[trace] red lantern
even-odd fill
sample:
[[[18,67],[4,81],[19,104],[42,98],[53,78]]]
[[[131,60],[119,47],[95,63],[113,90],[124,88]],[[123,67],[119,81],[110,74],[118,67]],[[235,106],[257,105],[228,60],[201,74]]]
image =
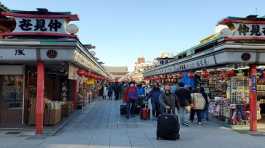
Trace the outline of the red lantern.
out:
[[[230,70],[226,72],[227,77],[231,77],[236,76],[236,74],[234,70]]]
[[[83,76],[85,76],[86,71],[81,69],[78,69],[77,74],[82,77]]]

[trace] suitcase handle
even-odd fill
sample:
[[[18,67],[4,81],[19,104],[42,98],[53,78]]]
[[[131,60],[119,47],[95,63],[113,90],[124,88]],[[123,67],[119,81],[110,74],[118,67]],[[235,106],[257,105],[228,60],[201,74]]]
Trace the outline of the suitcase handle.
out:
[[[171,109],[166,108],[166,113],[173,114],[173,110]]]

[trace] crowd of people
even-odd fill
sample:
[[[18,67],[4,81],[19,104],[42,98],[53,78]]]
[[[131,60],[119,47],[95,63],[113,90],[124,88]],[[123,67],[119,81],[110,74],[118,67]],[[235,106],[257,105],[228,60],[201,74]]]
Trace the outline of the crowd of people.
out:
[[[137,114],[138,107],[140,108],[148,106],[151,110],[152,119],[156,119],[160,114],[166,113],[170,113],[178,115],[182,125],[189,126],[194,120],[195,114],[197,117],[197,122],[200,126],[203,120],[208,122],[208,106],[209,102],[208,97],[205,92],[203,87],[193,88],[188,86],[181,82],[177,84],[178,83],[166,84],[164,85],[157,83],[146,85],[143,83],[130,82],[128,83],[123,82],[121,83],[115,82],[104,85],[101,92],[104,99],[113,99],[118,100],[122,99],[123,103],[127,105],[127,113],[126,117],[129,118],[135,114]]]

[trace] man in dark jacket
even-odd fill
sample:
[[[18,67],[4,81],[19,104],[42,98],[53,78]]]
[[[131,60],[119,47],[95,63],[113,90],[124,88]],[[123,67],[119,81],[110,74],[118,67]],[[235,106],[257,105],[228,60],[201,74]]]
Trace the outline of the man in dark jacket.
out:
[[[151,98],[152,110],[152,116],[154,117],[158,117],[160,114],[160,103],[159,98],[162,92],[161,91],[159,87],[159,84],[155,84],[151,91],[149,93],[147,97],[147,99]]]
[[[176,100],[179,110],[179,115],[181,124],[186,125],[184,126],[189,126],[189,117],[191,101],[191,93],[189,89],[188,88],[184,88],[184,83],[180,82],[179,85],[179,87],[181,88],[177,89],[176,93],[177,101]]]
[[[175,114],[176,102],[175,104],[176,99],[176,95],[175,94],[171,92],[171,87],[168,85],[166,85],[164,89],[164,92],[161,94],[159,100],[160,98],[161,110],[163,112],[171,113],[171,112]]]

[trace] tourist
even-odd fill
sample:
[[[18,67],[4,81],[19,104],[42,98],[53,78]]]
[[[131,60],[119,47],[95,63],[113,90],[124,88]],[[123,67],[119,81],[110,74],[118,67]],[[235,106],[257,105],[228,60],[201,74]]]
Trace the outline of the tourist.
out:
[[[202,113],[202,119],[206,120],[204,121],[209,121],[209,115],[208,117],[209,109],[209,102],[207,94],[206,95],[205,90],[202,86],[200,89],[200,92],[205,100],[205,105],[204,109]]]
[[[189,116],[191,105],[191,94],[190,90],[186,87],[184,89],[184,83],[180,82],[179,85],[180,88],[176,90],[177,104],[178,102],[179,109],[179,113],[180,123],[185,126],[189,126]]]
[[[150,92],[147,97],[147,99],[151,98],[152,110],[152,116],[154,117],[158,117],[160,114],[160,105],[159,98],[161,94],[162,90],[161,92],[158,82],[157,85],[156,83]]]
[[[108,94],[109,100],[112,100],[113,93],[113,89],[111,83],[108,87]]]
[[[129,119],[131,115],[131,113],[134,113],[136,108],[136,104],[138,97],[137,93],[137,89],[135,85],[135,82],[130,82],[129,86],[126,90],[125,95],[124,99],[125,97],[128,106],[127,109],[127,118]]]
[[[103,87],[103,99],[106,99],[108,95],[108,88],[106,84],[104,84]]]
[[[171,87],[168,85],[166,85],[164,89],[165,89],[163,93],[161,93],[160,98],[159,97],[161,108],[161,112],[166,113],[164,112],[171,113],[175,114],[176,102],[175,104],[176,100],[176,96],[175,94],[171,92]]]
[[[192,102],[191,100],[192,104],[192,110],[190,116],[190,121],[193,122],[194,120],[195,113],[197,116],[198,124],[201,125],[202,123],[202,115],[203,111],[205,108],[205,99],[201,93],[200,90],[200,88],[198,88],[191,94]]]
[[[141,107],[145,107],[142,105],[144,105],[145,91],[144,86],[143,88],[142,84],[138,84],[137,87],[138,102],[138,103]]]

